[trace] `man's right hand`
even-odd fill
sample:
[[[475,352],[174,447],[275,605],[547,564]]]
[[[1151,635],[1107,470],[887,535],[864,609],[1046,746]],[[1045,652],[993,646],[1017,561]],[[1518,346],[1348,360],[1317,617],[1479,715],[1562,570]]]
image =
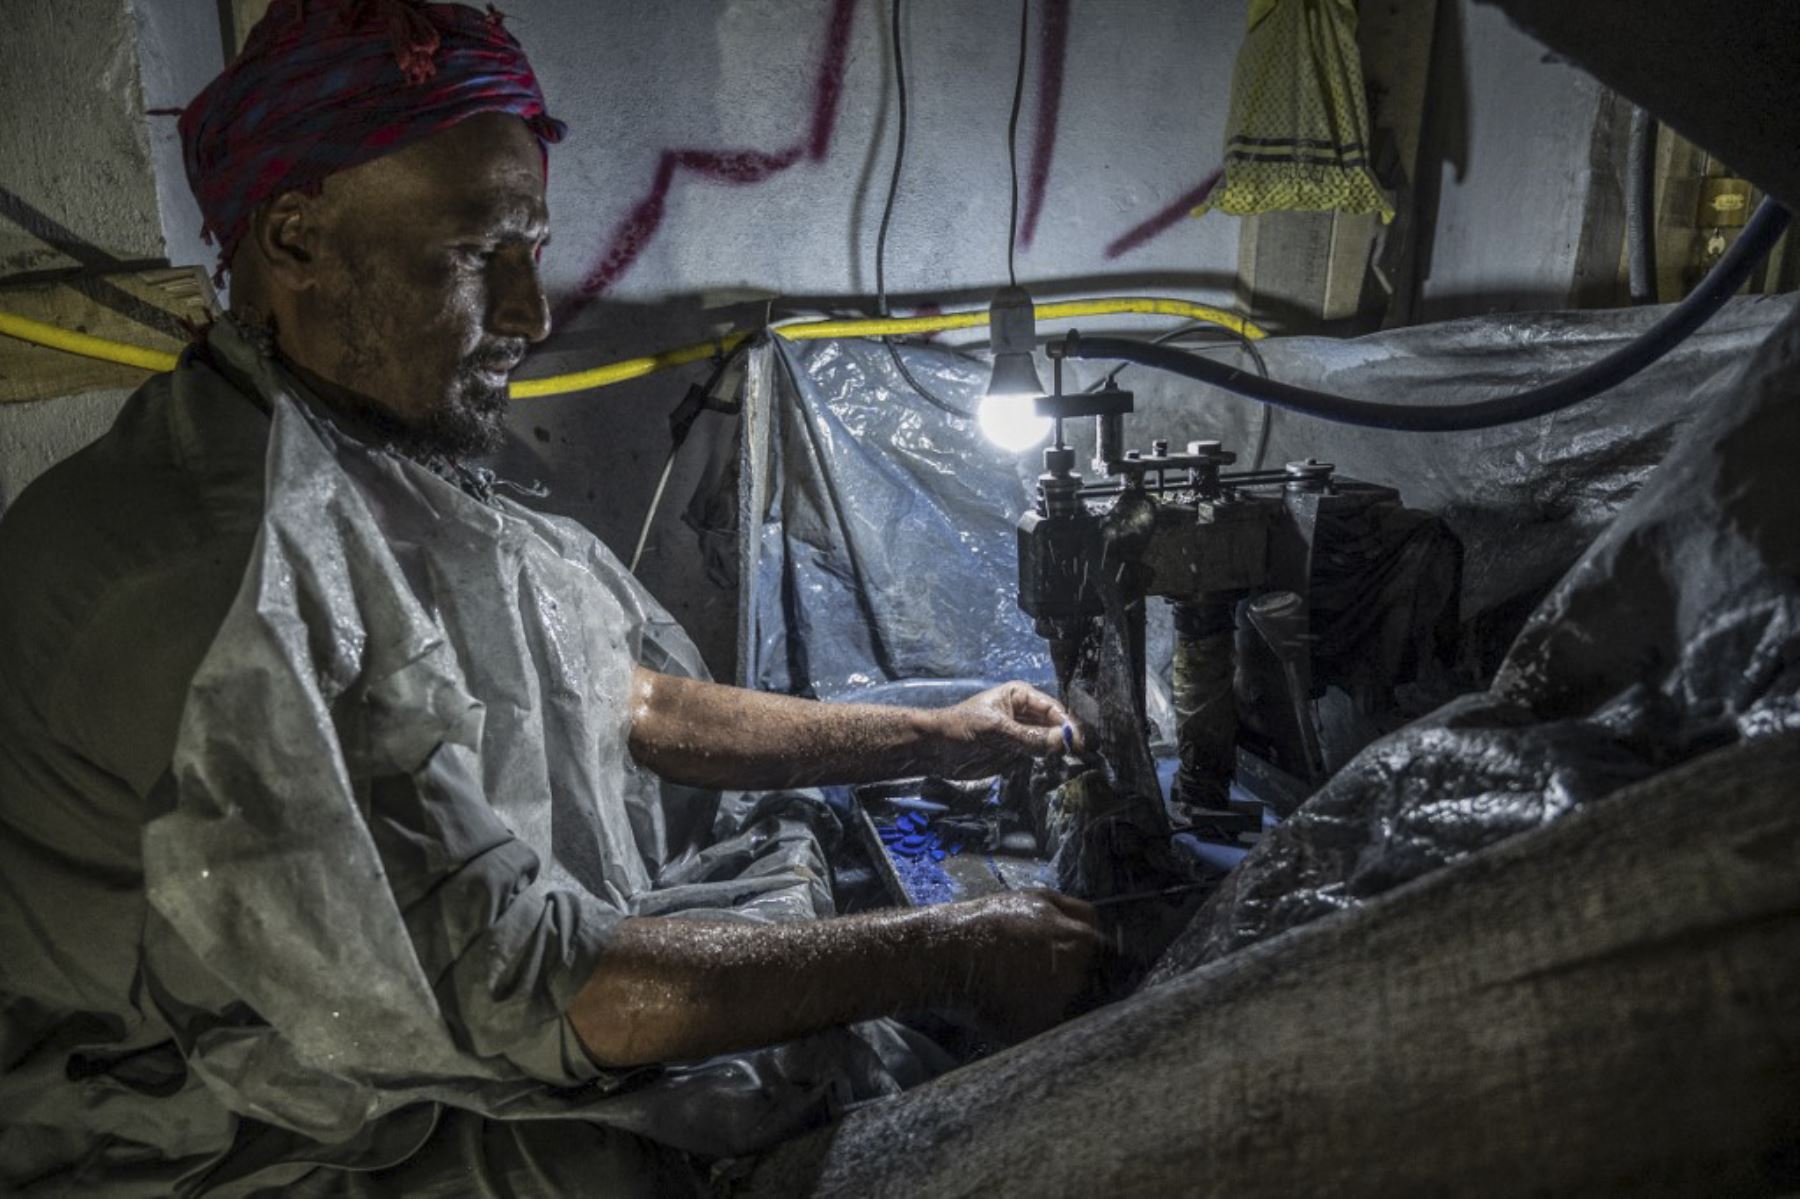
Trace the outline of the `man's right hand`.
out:
[[[628,917],[613,928],[602,960],[566,1010],[572,1026],[596,1063],[616,1069],[768,1045],[857,1020],[937,1007],[966,1009],[998,1037],[1023,1038],[1057,1023],[1088,985],[1102,942],[1091,906],[1048,891],[1026,891],[925,908],[890,909],[849,917],[766,925],[661,917]]]
[[[1013,1042],[1053,1026],[1068,1015],[1070,1007],[1090,984],[1103,942],[1092,906],[1047,889],[1004,893],[941,908],[944,915],[966,925],[969,952],[967,1001],[979,1021],[997,1035]]]

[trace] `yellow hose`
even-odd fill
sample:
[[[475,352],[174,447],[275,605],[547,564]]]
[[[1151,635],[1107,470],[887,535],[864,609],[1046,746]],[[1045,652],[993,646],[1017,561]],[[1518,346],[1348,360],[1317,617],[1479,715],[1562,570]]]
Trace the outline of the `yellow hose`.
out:
[[[599,388],[728,352],[751,334],[739,332],[718,339],[562,375],[515,382],[509,387],[512,399],[537,398]],[[1039,322],[1125,314],[1172,316],[1214,324],[1253,340],[1266,337],[1265,331],[1231,312],[1183,300],[1151,297],[1114,298],[1037,304],[1034,315]],[[77,354],[163,372],[173,368],[177,359],[173,354],[101,339],[0,311],[0,334]],[[814,321],[774,328],[775,334],[790,340],[898,336],[979,327],[989,320],[986,308],[967,312],[908,318]]]
[[[158,372],[172,370],[178,361],[175,354],[109,340],[70,330],[0,310],[0,333],[25,341],[82,356]]]
[[[598,388],[728,352],[749,334],[737,333],[723,338],[568,374],[514,382],[510,390],[513,399],[536,398]],[[1217,308],[1177,299],[1146,297],[1124,297],[1095,300],[1068,301],[1035,305],[1035,317],[1039,322],[1097,316],[1136,314],[1172,316],[1215,324],[1253,340],[1264,338],[1267,332],[1241,317]],[[978,327],[988,323],[986,308],[966,312],[917,317],[858,320],[824,320],[777,327],[772,332],[788,340],[898,336]]]

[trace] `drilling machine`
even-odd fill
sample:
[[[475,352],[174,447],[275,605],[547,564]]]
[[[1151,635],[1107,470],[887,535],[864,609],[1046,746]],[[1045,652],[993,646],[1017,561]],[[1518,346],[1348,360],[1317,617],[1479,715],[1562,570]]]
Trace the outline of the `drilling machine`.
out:
[[[1053,420],[1054,442],[1044,452],[1036,506],[1018,521],[1019,603],[1048,645],[1064,702],[1086,723],[1077,678],[1112,620],[1129,656],[1134,736],[1146,738],[1142,758],[1148,760],[1145,685],[1145,602],[1154,597],[1171,603],[1175,636],[1172,681],[1179,761],[1171,796],[1185,825],[1202,838],[1233,843],[1262,829],[1262,805],[1229,798],[1234,776],[1282,812],[1322,782],[1328,770],[1313,702],[1330,680],[1315,671],[1315,575],[1327,560],[1339,582],[1379,540],[1377,518],[1401,504],[1396,490],[1343,477],[1330,464],[1307,459],[1270,470],[1229,471],[1237,457],[1215,440],[1194,440],[1175,453],[1164,439],[1151,442],[1147,452],[1124,447],[1124,418],[1134,410],[1133,395],[1114,388],[1064,395],[1061,355],[1053,350],[1054,394],[1037,399],[1037,413]],[[1083,479],[1063,435],[1066,421],[1092,417],[1095,429],[1094,483]]]

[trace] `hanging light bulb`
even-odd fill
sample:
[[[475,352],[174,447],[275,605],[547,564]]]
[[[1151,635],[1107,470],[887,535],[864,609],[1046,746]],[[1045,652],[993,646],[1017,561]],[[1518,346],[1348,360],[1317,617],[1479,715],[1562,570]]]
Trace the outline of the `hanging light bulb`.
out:
[[[1034,306],[1029,294],[1022,288],[1010,286],[997,292],[990,307],[990,340],[994,362],[989,386],[977,412],[978,426],[991,443],[1010,452],[1023,452],[1049,437],[1053,421],[1036,413],[1036,399],[1045,394],[1033,361],[1036,340]]]

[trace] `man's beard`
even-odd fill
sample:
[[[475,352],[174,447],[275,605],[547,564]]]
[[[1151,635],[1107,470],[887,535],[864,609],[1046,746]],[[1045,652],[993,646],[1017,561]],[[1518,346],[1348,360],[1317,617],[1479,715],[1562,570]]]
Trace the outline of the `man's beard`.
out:
[[[358,404],[358,415],[388,440],[394,449],[422,461],[440,457],[454,461],[493,454],[505,443],[505,416],[510,402],[506,384],[494,385],[484,374],[484,369],[510,364],[516,358],[489,352],[470,356],[459,365],[446,390],[445,399],[422,420],[405,421],[388,409],[371,404]]]
[[[504,383],[496,386],[482,377],[476,366],[465,364],[454,378],[446,403],[433,410],[418,433],[422,449],[452,459],[486,456],[497,451],[504,442],[506,413],[509,405],[508,390]]]

